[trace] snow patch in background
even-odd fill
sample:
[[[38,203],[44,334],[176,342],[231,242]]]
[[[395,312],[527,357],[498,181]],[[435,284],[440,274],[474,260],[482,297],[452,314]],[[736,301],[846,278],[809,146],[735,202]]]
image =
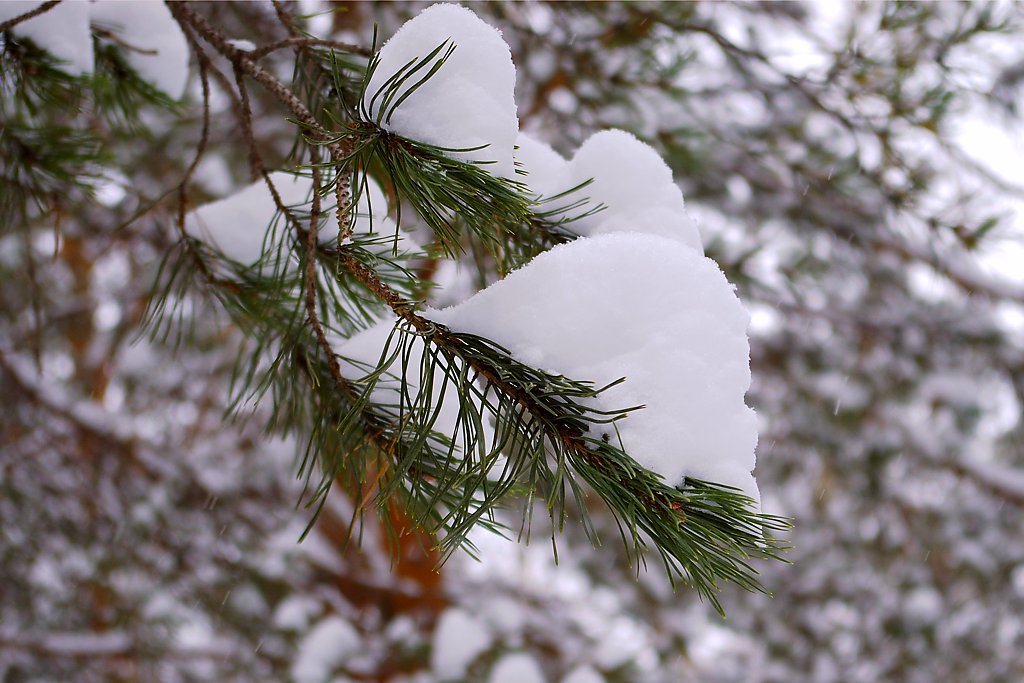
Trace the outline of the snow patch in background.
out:
[[[546,683],[546,679],[539,665],[530,655],[523,653],[513,653],[505,656],[497,662],[488,679],[489,683]]]
[[[313,35],[320,38],[328,38],[332,32],[334,17],[331,5],[323,0],[298,0],[299,11],[304,17],[307,30]]]
[[[331,672],[360,650],[361,640],[354,627],[342,618],[335,616],[329,616],[318,623],[302,640],[291,669],[292,676],[297,683],[322,683],[327,680]]]
[[[390,78],[411,62],[418,62],[447,40],[455,44],[455,49],[443,66],[395,108],[389,123],[386,116],[380,121],[383,128],[404,137],[437,146],[453,149],[481,148],[473,151],[448,152],[452,158],[469,162],[487,162],[484,168],[494,175],[514,179],[513,149],[518,131],[517,111],[514,99],[515,71],[510,50],[497,29],[484,22],[471,11],[458,5],[438,4],[426,9],[402,26],[379,51],[380,62],[364,95],[363,104],[375,118],[381,110],[382,97],[374,97]],[[415,73],[399,89],[399,93],[387,106],[387,110],[411,89],[429,70],[429,66]],[[443,55],[443,51],[434,58],[433,64]]]
[[[431,655],[431,667],[439,680],[462,679],[469,664],[479,655],[490,647],[492,643],[491,634],[484,623],[460,609],[448,609],[441,615],[434,633]]]
[[[572,670],[562,681],[562,683],[604,683],[605,679],[593,669],[589,667],[583,667]]]

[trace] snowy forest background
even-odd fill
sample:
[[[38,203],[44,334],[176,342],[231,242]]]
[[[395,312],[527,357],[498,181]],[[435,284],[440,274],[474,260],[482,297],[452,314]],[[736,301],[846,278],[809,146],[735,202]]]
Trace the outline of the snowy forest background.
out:
[[[559,538],[557,568],[543,528],[525,545],[474,532],[480,560],[458,552],[438,570],[423,538],[403,537],[395,558],[370,524],[358,546],[344,543],[352,503],[336,491],[304,542],[296,544],[312,513],[301,506],[295,442],[265,436],[268,402],[249,420],[224,419],[235,363],[253,344],[226,316],[190,309],[197,335],[180,346],[139,333],[162,258],[177,243],[175,189],[194,154],[203,121],[195,59],[183,101],[120,86],[115,40],[98,33],[96,89],[38,88],[42,127],[26,127],[4,105],[0,145],[0,681],[494,681],[592,683],[596,681],[1019,681],[1024,679],[1024,427],[1020,419],[1024,390],[1024,126],[1024,11],[1017,4],[474,3],[471,9],[502,31],[517,64],[516,99],[521,127],[568,156],[596,129],[622,127],[658,148],[673,170],[709,255],[720,264],[751,314],[751,404],[761,420],[756,474],[766,512],[792,518],[790,564],[758,562],[761,581],[774,597],[723,587],[724,620],[685,585],[673,592],[657,564],[636,576],[604,511],[591,513],[606,542],[598,549],[571,523]],[[250,161],[233,109],[240,97],[228,64],[213,57],[210,146],[192,181],[193,203],[224,197],[252,180]],[[369,48],[375,21],[384,39],[425,4],[305,3],[277,7],[314,34]],[[263,45],[290,35],[273,4],[194,4],[193,8],[229,37]],[[254,138],[269,164],[286,156],[296,134],[284,110],[264,92],[251,87]],[[20,74],[24,44],[3,34],[2,100],[54,74]],[[264,66],[289,78],[297,53],[284,48],[264,57]],[[26,184],[45,200],[25,204]]]

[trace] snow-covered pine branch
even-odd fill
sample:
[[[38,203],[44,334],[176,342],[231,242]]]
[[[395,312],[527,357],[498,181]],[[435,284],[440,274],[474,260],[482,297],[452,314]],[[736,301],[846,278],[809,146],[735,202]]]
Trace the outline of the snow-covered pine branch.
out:
[[[669,170],[652,149],[619,130],[596,134],[569,163],[516,129],[513,65],[501,36],[463,7],[438,4],[408,23],[369,62],[358,105],[338,135],[323,143],[330,152],[327,179],[317,188],[306,177],[277,174],[231,198],[197,210],[186,219],[185,230],[243,267],[272,259],[273,296],[260,288],[261,271],[250,271],[246,287],[228,297],[260,338],[282,340],[266,378],[241,383],[242,391],[282,382],[283,359],[299,356],[319,389],[318,415],[302,472],[312,477],[311,457],[323,473],[313,497],[320,505],[337,478],[361,491],[365,465],[352,466],[352,447],[368,429],[381,452],[371,456],[380,502],[400,491],[418,524],[445,532],[444,547],[458,547],[479,520],[493,520],[494,508],[521,483],[547,498],[556,530],[564,523],[571,498],[585,515],[585,481],[625,523],[625,539],[639,557],[651,543],[673,575],[683,576],[713,601],[719,579],[757,589],[747,558],[774,555],[779,546],[765,531],[781,528],[781,520],[759,514],[752,475],[756,425],[742,398],[749,384],[746,316],[718,268],[702,255],[700,239]],[[337,244],[329,207],[323,215],[315,288],[323,314],[301,320],[287,313],[301,297],[298,282],[287,283],[309,256],[302,247],[311,193],[331,194],[331,186],[351,176],[353,185],[376,188],[370,169],[396,194],[396,223],[414,228],[422,218],[437,251],[457,258],[470,238],[500,261],[507,242],[544,224],[553,197],[567,217],[547,239],[565,244],[545,254],[542,240],[509,265],[521,268],[454,309],[426,309],[407,296],[421,290],[414,271],[419,254],[393,255],[411,264],[384,269],[353,244]],[[391,222],[381,191],[354,215],[354,220],[379,209],[378,224]],[[356,316],[343,294],[364,289]],[[372,323],[375,314],[384,318],[349,342],[352,332]],[[207,26],[197,25],[210,44],[221,43]],[[248,58],[224,49],[244,69]],[[188,26],[190,15],[176,8],[175,14]],[[400,210],[404,204],[416,211],[412,220]],[[720,508],[713,522],[706,504]]]
[[[299,474],[308,484],[308,501],[319,510],[336,484],[357,502],[354,516],[398,504],[448,552],[465,544],[477,524],[498,530],[506,523],[496,512],[525,489],[523,528],[528,527],[534,497],[545,498],[554,534],[573,516],[589,529],[588,501],[595,493],[620,521],[623,539],[636,563],[651,551],[662,558],[670,578],[684,578],[715,605],[722,580],[760,591],[750,558],[776,558],[782,546],[771,534],[786,527],[780,518],[762,514],[753,475],[756,422],[743,397],[750,384],[747,316],[718,266],[707,257],[670,171],[655,150],[622,130],[597,131],[568,162],[544,144],[519,131],[514,98],[515,67],[501,34],[463,6],[435,4],[410,21],[366,61],[357,49],[341,56],[331,41],[294,43],[296,58],[307,60],[290,84],[257,62],[278,48],[234,41],[185,3],[121,6],[99,2],[29,17],[11,29],[57,57],[56,67],[79,79],[93,77],[92,34],[112,42],[136,76],[176,100],[184,93],[184,47],[192,51],[201,71],[204,129],[194,161],[179,189],[178,251],[168,255],[148,323],[159,339],[182,338],[178,313],[205,292],[252,341],[251,353],[238,359],[231,410],[242,415],[269,401],[269,429],[305,442]],[[209,144],[212,79],[234,94],[240,141],[247,147],[255,182],[227,197],[187,210],[188,186]],[[295,146],[287,167],[274,171],[253,140],[254,87],[271,96],[297,124]],[[457,262],[472,253],[483,281],[506,275],[454,307],[426,307],[437,261]],[[147,25],[173,27],[144,48],[137,44]],[[78,43],[56,41],[47,21],[73,33]],[[221,72],[217,59],[231,64],[232,76]]]

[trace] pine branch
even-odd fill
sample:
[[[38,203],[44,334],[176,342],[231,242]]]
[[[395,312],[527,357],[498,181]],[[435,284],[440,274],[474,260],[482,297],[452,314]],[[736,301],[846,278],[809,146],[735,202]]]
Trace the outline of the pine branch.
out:
[[[784,546],[765,532],[787,528],[786,520],[753,512],[750,499],[737,490],[692,480],[680,490],[667,485],[656,475],[639,466],[621,447],[590,436],[590,426],[614,421],[625,413],[598,414],[578,401],[595,397],[605,389],[541,372],[517,362],[500,346],[481,338],[452,331],[421,316],[415,304],[382,280],[352,244],[341,244],[352,230],[348,185],[354,168],[366,168],[373,159],[381,162],[400,196],[407,198],[431,226],[449,253],[457,253],[457,233],[437,205],[458,213],[480,238],[501,241],[510,233],[499,226],[522,224],[530,215],[530,203],[520,185],[497,179],[476,166],[449,158],[444,150],[394,136],[366,117],[347,126],[343,135],[331,135],[289,88],[253,62],[248,53],[237,49],[184,3],[167,2],[175,18],[198,33],[241,72],[254,79],[290,110],[312,144],[328,150],[338,199],[340,244],[333,253],[337,264],[397,315],[407,329],[399,332],[400,353],[382,358],[365,389],[333,429],[350,453],[364,450],[351,436],[364,431],[362,420],[387,439],[383,450],[395,460],[382,494],[411,496],[420,512],[449,529],[448,550],[465,541],[467,531],[491,509],[501,495],[487,493],[486,470],[449,470],[455,440],[438,441],[431,429],[440,408],[431,405],[430,390],[436,368],[458,388],[460,423],[470,414],[479,426],[481,408],[469,405],[473,393],[500,426],[493,450],[481,445],[481,427],[466,426],[462,441],[467,453],[479,448],[481,465],[508,449],[510,465],[492,488],[502,495],[526,471],[533,491],[546,487],[553,523],[560,527],[565,514],[565,485],[579,498],[583,496],[568,469],[586,480],[624,523],[623,536],[639,557],[651,540],[671,575],[685,576],[720,611],[715,594],[719,580],[729,580],[749,590],[762,590],[747,559],[777,556]],[[320,203],[317,194],[306,240],[305,304],[308,325],[327,363],[333,384],[346,385],[317,316],[313,260]],[[425,68],[415,88],[444,64],[443,44],[425,59],[411,63],[376,95],[383,97],[380,112],[392,111],[399,104],[398,89]],[[399,411],[381,414],[370,400],[374,384],[401,355]],[[411,392],[406,381],[411,356],[410,335],[420,338],[425,346],[420,369],[421,389]],[[314,154],[314,179],[319,180],[319,159]],[[327,488],[337,472],[334,468],[324,477]],[[367,83],[377,62],[372,59],[365,78]],[[432,69],[426,68],[435,55],[442,55]],[[326,444],[323,434],[309,443]],[[321,498],[327,492],[323,485],[314,498]],[[449,514],[439,511],[447,501]],[[486,389],[473,388],[481,380]]]

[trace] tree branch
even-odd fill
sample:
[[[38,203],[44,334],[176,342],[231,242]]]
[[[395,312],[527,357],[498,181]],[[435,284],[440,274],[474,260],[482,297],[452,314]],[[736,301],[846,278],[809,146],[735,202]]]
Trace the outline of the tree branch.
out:
[[[4,22],[0,23],[0,33],[4,32],[19,24],[42,14],[48,11],[60,3],[63,0],[48,0],[30,11],[12,18]]]

